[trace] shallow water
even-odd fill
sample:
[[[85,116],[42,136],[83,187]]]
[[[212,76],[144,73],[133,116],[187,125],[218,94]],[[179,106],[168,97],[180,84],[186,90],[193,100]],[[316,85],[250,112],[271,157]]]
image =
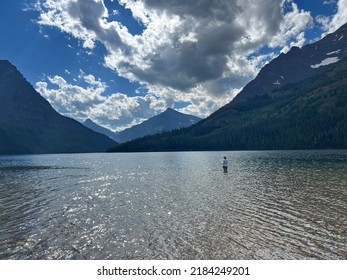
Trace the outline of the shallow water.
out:
[[[154,153],[120,154],[92,154],[0,156],[0,259],[347,259],[347,150],[331,151],[216,152]],[[229,173],[223,174],[221,159],[225,154],[229,161]]]

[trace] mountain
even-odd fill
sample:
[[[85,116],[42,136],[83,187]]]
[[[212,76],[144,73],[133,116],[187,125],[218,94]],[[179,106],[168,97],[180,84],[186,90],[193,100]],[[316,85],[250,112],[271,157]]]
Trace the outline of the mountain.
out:
[[[325,66],[347,57],[347,48],[346,44],[347,36],[347,23],[335,32],[326,36],[322,39],[314,43],[301,47],[303,48],[294,47],[286,54],[281,54],[270,63],[264,66],[259,73],[256,78],[245,86],[241,93],[236,96],[234,100],[239,100],[257,95],[261,95],[269,93],[286,85],[299,82],[324,72]]]
[[[190,127],[181,129],[173,132],[150,136],[126,143],[110,149],[111,152],[202,150],[233,150],[310,149],[347,148],[347,59],[346,54],[347,44],[346,25],[334,33],[327,36],[318,42],[301,48],[293,48],[287,55],[282,54],[263,68],[257,77],[247,85],[233,101],[218,110],[209,117]],[[295,75],[295,68],[300,73],[307,55],[306,64],[313,72]],[[287,82],[277,83],[277,78],[286,75],[282,80]]]
[[[196,123],[202,119],[191,115],[181,113],[173,109],[169,108],[162,113],[151,118],[141,123],[123,131],[117,133],[115,138],[119,142],[126,142],[130,140],[145,136],[146,135],[150,135],[166,131],[170,131],[176,129],[189,126]]]
[[[103,134],[107,136],[113,140],[115,140],[115,133],[110,130],[95,123],[91,120],[90,119],[86,119],[83,124],[83,125],[92,130],[99,133]]]
[[[56,112],[51,106],[25,79],[15,66],[8,61],[4,60],[0,60],[0,154],[55,153],[86,152],[95,152],[104,151],[108,148],[115,145],[117,143],[103,135],[95,132],[85,127],[77,121],[63,116]]]

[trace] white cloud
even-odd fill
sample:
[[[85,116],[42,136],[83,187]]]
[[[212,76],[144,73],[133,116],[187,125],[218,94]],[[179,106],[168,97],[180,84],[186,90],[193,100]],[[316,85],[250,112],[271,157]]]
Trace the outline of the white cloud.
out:
[[[87,118],[91,118],[101,125],[113,129],[122,130],[138,123],[152,116],[158,111],[162,111],[165,107],[160,106],[154,106],[156,98],[152,96],[142,97],[129,97],[121,93],[114,93],[108,96],[102,96],[106,89],[106,85],[103,81],[98,80],[91,74],[86,74],[82,70],[75,85],[68,83],[62,76],[47,77],[47,82],[41,81],[36,83],[36,89],[42,96],[46,98],[55,109],[66,116],[76,119],[82,122]],[[88,85],[85,88],[76,84],[82,80]]]
[[[56,110],[62,113],[71,117],[82,118],[88,112],[91,107],[103,102],[103,98],[99,95],[106,89],[106,85],[102,83],[101,87],[97,87],[90,83],[87,88],[83,88],[79,86],[70,84],[63,78],[59,76],[55,76],[53,77],[47,77],[49,84],[46,82],[40,82],[36,83],[36,88],[52,105]],[[54,89],[49,89],[49,85],[53,86]]]
[[[171,106],[180,101],[191,104],[182,111],[191,112],[205,117],[232,99],[235,95],[258,71],[267,61],[277,55],[275,50],[266,55],[258,51],[265,46],[285,51],[292,45],[304,45],[305,39],[304,32],[312,23],[311,14],[301,10],[291,0],[219,0],[183,1],[179,0],[119,0],[120,4],[131,11],[135,19],[143,24],[144,29],[141,35],[132,35],[122,23],[108,20],[113,11],[108,11],[102,0],[42,0],[36,4],[40,13],[38,23],[43,26],[53,26],[82,41],[84,48],[93,49],[97,40],[103,44],[108,52],[104,59],[106,66],[116,71],[118,75],[139,83],[148,90],[148,97],[127,97],[122,94],[124,104],[145,103],[149,112],[153,112],[165,106]],[[102,100],[96,107],[111,106],[116,98]],[[89,77],[90,87],[102,89],[103,85]],[[37,86],[54,99],[48,92],[49,85],[41,83]],[[76,91],[82,94],[83,90],[61,84],[71,91]],[[116,113],[104,107],[104,112],[115,113],[118,118],[122,110],[118,108]],[[135,116],[137,105],[130,108]],[[50,78],[51,83],[56,82]]]
[[[294,3],[290,3],[291,5],[291,11],[285,14],[280,24],[280,32],[274,36],[269,45],[269,46],[274,48],[277,47],[282,47],[282,52],[287,52],[291,47],[295,46],[302,47],[306,43],[304,31],[309,27],[313,26],[313,19],[310,13],[303,10],[299,10],[298,6]]]
[[[329,33],[336,31],[338,28],[347,22],[347,0],[339,0],[338,5],[338,9],[337,13],[333,18],[331,21],[328,32]]]
[[[347,0],[338,0],[337,5],[337,13],[333,16],[332,17],[318,16],[316,20],[321,24],[323,29],[326,33],[323,34],[323,36],[327,34],[327,33],[331,33],[335,31],[344,24],[347,23]],[[326,1],[325,5],[326,4],[333,4],[337,2],[335,1]]]

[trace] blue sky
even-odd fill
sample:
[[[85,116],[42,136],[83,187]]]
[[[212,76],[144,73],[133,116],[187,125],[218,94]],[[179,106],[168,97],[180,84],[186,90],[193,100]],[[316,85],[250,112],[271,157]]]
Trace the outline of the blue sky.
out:
[[[286,52],[293,46],[301,46],[317,40],[327,33],[332,32],[347,21],[347,0],[267,0],[219,1],[213,0],[193,1],[171,0],[39,0],[0,0],[0,59],[6,59],[15,64],[31,84],[61,113],[81,121],[87,118],[114,130],[120,130],[138,123],[163,111],[168,107],[173,107],[183,112],[205,117],[232,100],[245,84],[255,77],[262,66],[282,52]]]

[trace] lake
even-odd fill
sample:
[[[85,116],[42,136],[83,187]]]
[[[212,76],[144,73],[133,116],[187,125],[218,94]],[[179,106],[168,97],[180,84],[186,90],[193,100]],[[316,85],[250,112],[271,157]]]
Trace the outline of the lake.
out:
[[[114,154],[83,154],[0,156],[0,259],[215,259],[347,259],[347,150],[325,150],[321,151],[275,151],[148,153]],[[229,159],[229,172],[224,175],[221,160],[224,155]]]

